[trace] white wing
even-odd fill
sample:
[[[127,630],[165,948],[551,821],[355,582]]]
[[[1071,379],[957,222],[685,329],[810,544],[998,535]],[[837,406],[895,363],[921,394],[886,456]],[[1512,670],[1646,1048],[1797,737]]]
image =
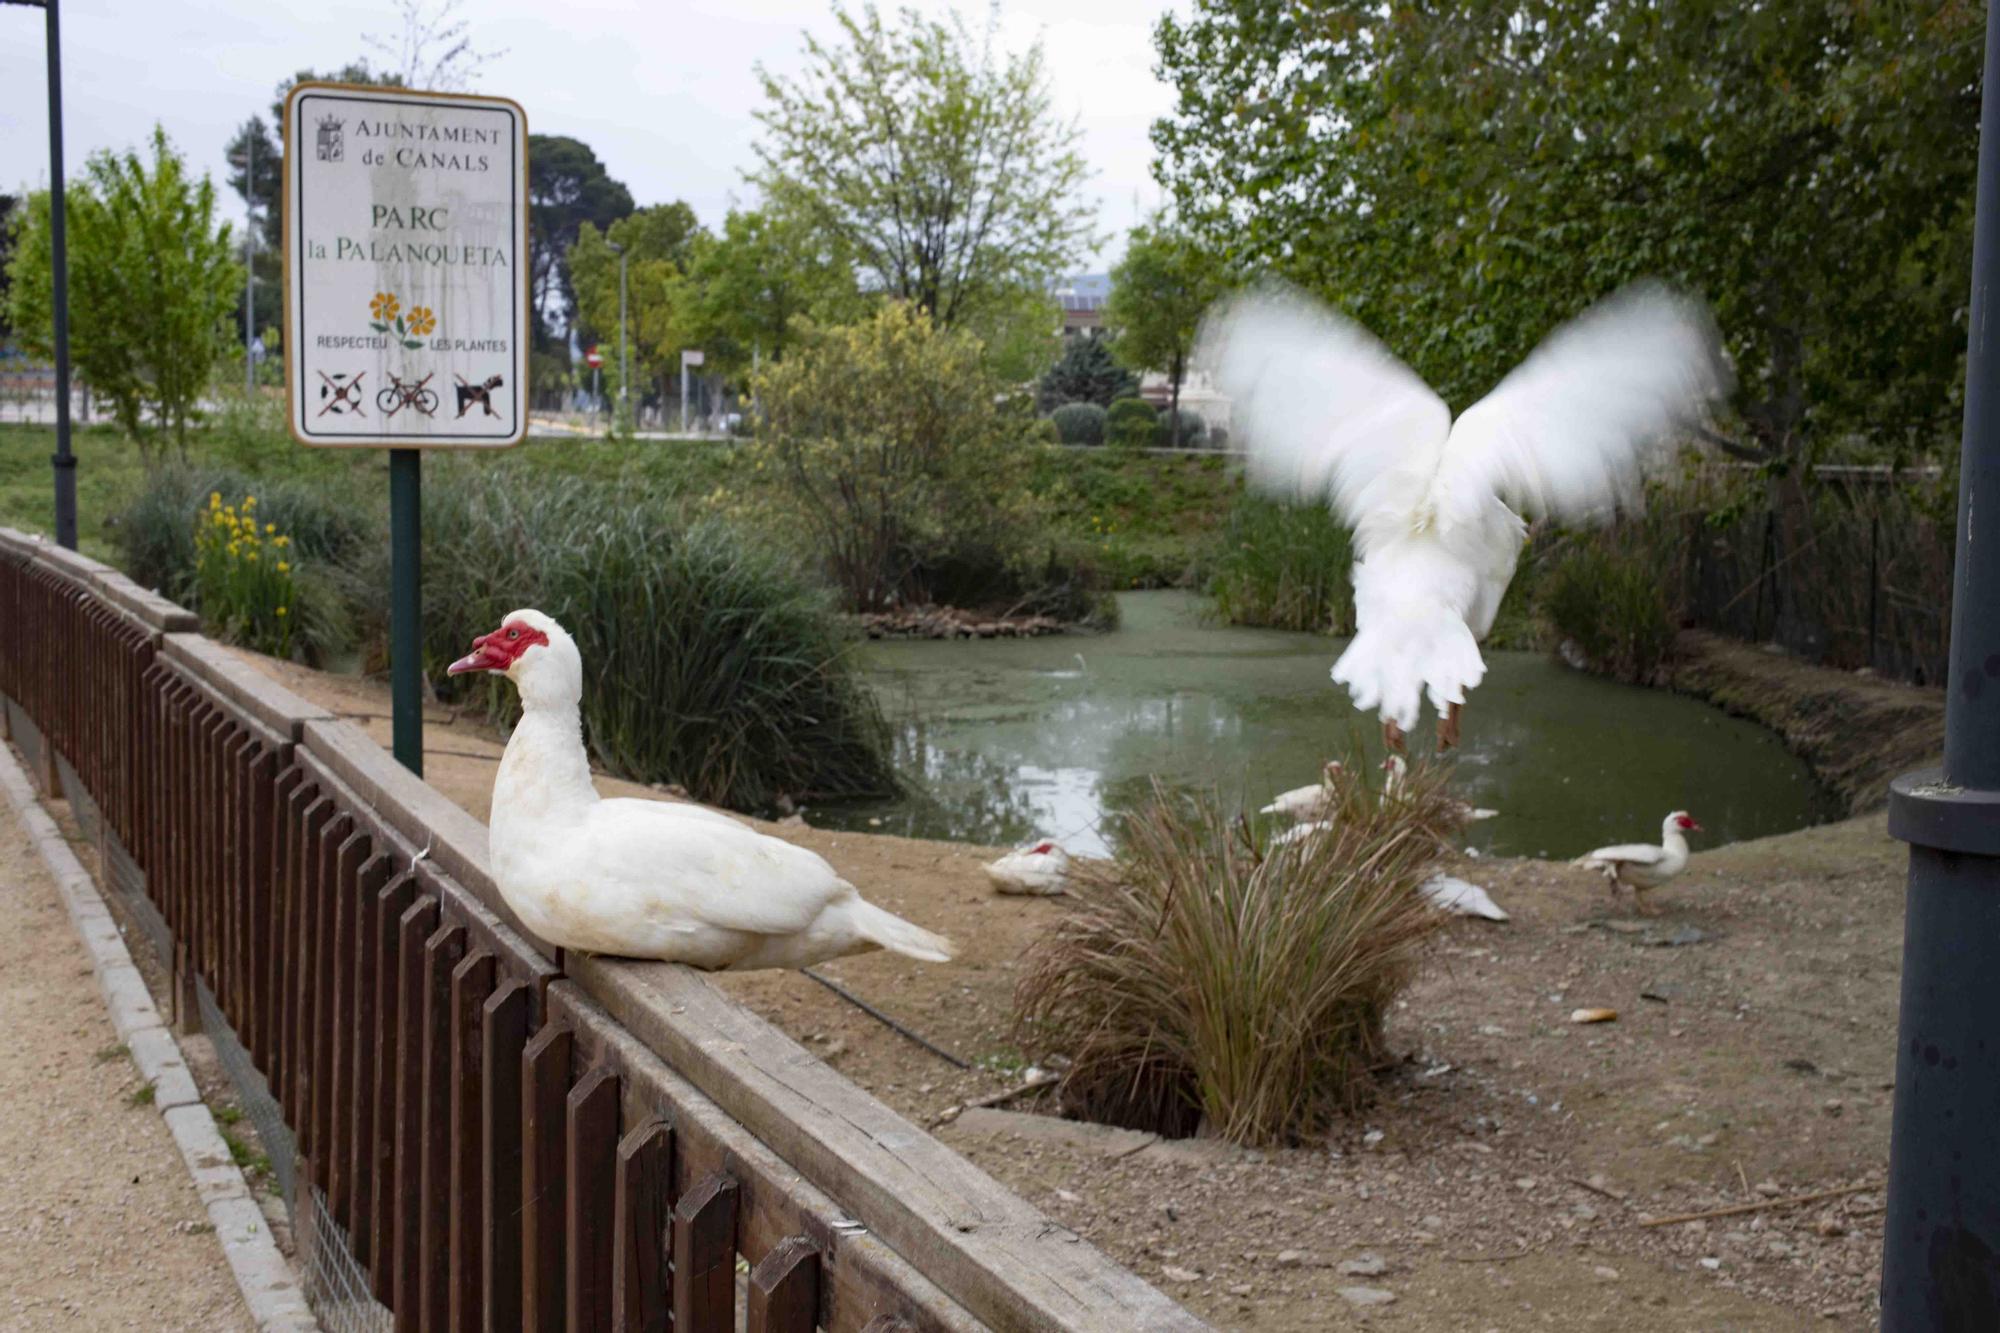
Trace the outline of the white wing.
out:
[[[1509,914],[1499,907],[1482,887],[1460,878],[1445,874],[1436,874],[1418,887],[1420,891],[1432,905],[1446,912],[1498,921],[1510,920]]]
[[[1494,496],[1528,518],[1550,517],[1570,523],[1596,522],[1637,499],[1646,470],[1673,446],[1676,431],[1696,419],[1710,402],[1727,391],[1730,382],[1713,322],[1702,305],[1651,282],[1632,285],[1610,296],[1553,333],[1488,395],[1461,414],[1439,459],[1433,495],[1443,525],[1473,521]]]
[[[1420,499],[1450,432],[1450,411],[1441,398],[1364,329],[1289,286],[1271,281],[1225,300],[1204,319],[1195,359],[1231,400],[1231,431],[1247,445],[1249,480],[1261,490],[1285,499],[1328,503],[1350,527],[1388,507],[1407,508]]]
[[[1663,859],[1666,854],[1663,846],[1646,844],[1612,845],[1597,849],[1579,858],[1572,864],[1616,864],[1620,863],[1653,864]]]

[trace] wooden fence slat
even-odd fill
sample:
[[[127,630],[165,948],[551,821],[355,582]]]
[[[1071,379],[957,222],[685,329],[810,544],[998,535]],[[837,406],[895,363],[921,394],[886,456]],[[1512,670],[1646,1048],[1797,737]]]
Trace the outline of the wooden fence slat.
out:
[[[466,933],[463,926],[445,917],[425,945],[422,1027],[423,1121],[421,1128],[421,1225],[419,1302],[424,1333],[440,1333],[449,1326],[451,1262],[451,1067],[452,973],[465,955]]]
[[[599,1066],[580,1079],[567,1097],[566,1156],[568,1191],[566,1215],[566,1299],[568,1333],[612,1333],[614,1230],[613,1225],[620,1091],[616,1070]]]
[[[489,996],[482,1010],[482,1185],[486,1217],[482,1238],[482,1297],[486,1333],[514,1333],[523,1326],[522,1299],[522,1085],[522,1055],[528,1040],[532,994],[528,985],[518,980],[508,980]]]
[[[266,866],[266,893],[259,944],[261,951],[259,970],[260,1005],[256,1033],[258,1061],[274,1098],[283,1104],[285,1079],[282,1011],[285,1003],[285,986],[289,976],[282,944],[291,901],[289,886],[290,845],[297,808],[295,801],[304,776],[295,765],[287,764],[279,773],[274,784],[270,824],[270,851]]]
[[[392,1189],[385,1191],[395,1214],[395,1257],[392,1301],[397,1333],[410,1333],[420,1327],[421,1145],[423,1122],[425,943],[435,929],[439,913],[435,898],[421,897],[403,912],[398,929],[398,999],[396,1019],[396,1135]]]
[[[400,1131],[397,1092],[401,1062],[398,1055],[400,1034],[401,920],[416,898],[415,878],[405,872],[390,881],[377,894],[375,930],[377,944],[375,1021],[371,1081],[375,1131],[369,1142],[370,1158],[367,1168],[372,1209],[370,1251],[371,1288],[377,1300],[389,1305],[393,1301],[397,1248],[397,1137]]]
[[[351,968],[343,973],[337,1011],[343,1036],[335,1067],[334,1117],[331,1138],[334,1160],[330,1193],[343,1225],[348,1229],[356,1259],[365,1267],[369,1263],[370,1183],[367,1162],[369,1137],[373,1132],[372,1048],[376,1037],[375,1012],[378,997],[374,971],[377,942],[374,919],[380,891],[392,876],[394,862],[386,852],[376,851],[356,871],[349,900],[341,908]]]
[[[309,1112],[312,1065],[311,1057],[314,944],[312,933],[318,921],[316,916],[320,839],[326,824],[336,813],[331,800],[314,787],[293,850],[291,918],[285,924],[290,943],[286,956],[290,969],[285,982],[292,1010],[287,1016],[287,1066],[290,1071],[285,1109],[287,1122],[292,1125],[301,1156],[315,1156]]]
[[[565,1315],[567,1180],[566,1138],[568,1093],[572,1085],[573,1035],[567,1027],[547,1023],[522,1051],[523,1153],[523,1312],[528,1333],[562,1333]]]
[[[332,1171],[341,1149],[334,1130],[336,1085],[347,1025],[347,1013],[342,1006],[342,991],[352,976],[351,904],[357,870],[370,852],[370,840],[355,825],[352,817],[344,813],[328,826],[322,841],[322,863],[317,925],[318,947],[315,968],[314,1079],[310,1111],[317,1183],[326,1192],[336,1220],[344,1226],[350,1223],[332,1193]]]
[[[628,1132],[618,1143],[614,1211],[613,1327],[620,1333],[666,1333],[671,1312],[667,1269],[671,1231],[670,1194],[673,1171],[673,1129],[665,1121],[653,1119]]]
[[[746,1333],[812,1333],[818,1322],[820,1257],[818,1247],[805,1236],[789,1237],[752,1267],[747,1290]]]
[[[713,1172],[680,1198],[673,1217],[673,1296],[675,1333],[734,1333],[737,1183],[725,1174]]]
[[[269,960],[265,957],[273,887],[270,870],[278,764],[278,757],[268,746],[260,748],[251,763],[249,793],[249,884],[246,916],[244,1009],[239,1026],[239,1037],[254,1061],[268,1072],[263,1035],[268,1016],[265,980]]]
[[[450,1225],[449,1328],[467,1333],[479,1333],[483,1326],[482,1276],[484,1215],[483,1202],[483,1007],[494,988],[496,960],[490,952],[475,949],[462,960],[451,974],[449,1018],[449,1193]]]

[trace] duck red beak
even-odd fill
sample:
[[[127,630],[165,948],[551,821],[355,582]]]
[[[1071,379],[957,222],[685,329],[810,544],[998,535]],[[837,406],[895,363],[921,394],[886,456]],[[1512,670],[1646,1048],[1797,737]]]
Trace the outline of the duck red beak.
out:
[[[490,642],[494,635],[481,635],[473,641],[473,651],[450,664],[446,673],[451,676],[475,672],[506,672],[511,660],[506,654],[496,650]]]

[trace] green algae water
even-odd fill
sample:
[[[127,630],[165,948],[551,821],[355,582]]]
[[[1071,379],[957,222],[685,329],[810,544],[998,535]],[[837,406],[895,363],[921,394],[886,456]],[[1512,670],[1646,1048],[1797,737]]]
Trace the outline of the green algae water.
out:
[[[1215,787],[1253,811],[1280,791],[1313,782],[1328,757],[1380,756],[1379,728],[1327,676],[1345,641],[1307,634],[1228,627],[1205,618],[1206,599],[1188,592],[1124,593],[1117,631],[1022,640],[894,641],[869,644],[863,659],[893,729],[898,766],[910,790],[900,801],[812,808],[811,825],[994,844],[1051,836],[1079,855],[1104,853],[1109,822],[1142,800],[1154,775],[1172,785]],[[1455,785],[1462,798],[1502,813],[1467,830],[1465,845],[1486,853],[1567,858],[1607,843],[1656,840],[1663,816],[1684,807],[1706,827],[1695,848],[1792,830],[1836,816],[1839,807],[1771,732],[1688,698],[1581,674],[1536,653],[1487,651],[1488,675],[1468,701]],[[1428,713],[1412,749],[1429,749]]]

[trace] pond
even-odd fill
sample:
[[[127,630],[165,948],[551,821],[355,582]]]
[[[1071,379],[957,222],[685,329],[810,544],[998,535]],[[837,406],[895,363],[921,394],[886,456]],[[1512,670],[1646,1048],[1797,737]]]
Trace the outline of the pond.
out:
[[[1122,627],[1110,633],[1019,640],[891,641],[868,645],[864,660],[892,726],[898,762],[912,791],[897,801],[811,808],[812,825],[997,845],[1053,836],[1077,854],[1103,854],[1110,822],[1144,798],[1152,776],[1180,786],[1212,786],[1254,810],[1277,792],[1314,781],[1323,762],[1359,747],[1379,759],[1379,728],[1327,676],[1345,641],[1307,634],[1229,627],[1205,618],[1206,599],[1190,592],[1156,591],[1121,594]],[[1536,653],[1487,651],[1488,676],[1468,702],[1455,786],[1464,798],[1502,813],[1467,830],[1466,845],[1489,853],[1568,858],[1605,843],[1655,840],[1664,814],[1684,807],[1706,826],[1696,848],[1796,829],[1837,815],[1838,806],[1772,733],[1685,697],[1615,683],[1577,672]],[[1427,714],[1412,750],[1428,751],[1431,725]]]

